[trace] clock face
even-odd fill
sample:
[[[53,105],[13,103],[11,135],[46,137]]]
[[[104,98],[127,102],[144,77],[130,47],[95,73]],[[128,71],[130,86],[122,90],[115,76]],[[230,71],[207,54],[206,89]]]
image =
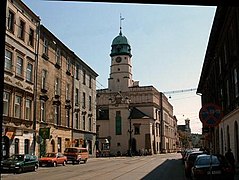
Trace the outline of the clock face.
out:
[[[122,57],[117,57],[116,60],[117,63],[120,63],[122,59],[120,58]]]

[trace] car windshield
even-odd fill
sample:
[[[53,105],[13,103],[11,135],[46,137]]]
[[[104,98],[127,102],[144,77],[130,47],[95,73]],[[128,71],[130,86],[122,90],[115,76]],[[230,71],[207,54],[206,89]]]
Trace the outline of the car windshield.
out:
[[[48,153],[47,152],[46,157],[56,157],[56,154],[54,153]]]
[[[77,151],[77,149],[73,148],[68,148],[64,151],[67,153],[76,153]]]
[[[199,165],[209,165],[210,163],[210,156],[202,156],[204,157],[200,157],[197,161],[196,164]],[[211,159],[212,164],[220,164],[220,163],[217,157],[216,156],[212,156],[212,161]]]
[[[24,155],[13,155],[7,159],[11,160],[22,161],[24,160]]]

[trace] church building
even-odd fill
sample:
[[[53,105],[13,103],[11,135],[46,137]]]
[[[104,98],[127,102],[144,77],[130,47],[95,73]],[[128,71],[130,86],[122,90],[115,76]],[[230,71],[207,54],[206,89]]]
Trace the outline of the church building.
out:
[[[175,116],[173,116],[173,107],[169,102],[167,98],[163,93],[158,91],[154,86],[140,86],[138,81],[133,81],[132,66],[132,60],[131,47],[127,38],[123,35],[121,26],[119,35],[114,38],[112,42],[110,56],[111,58],[110,73],[108,80],[108,89],[98,89],[96,97],[97,111],[96,131],[97,135],[96,146],[100,156],[117,155],[145,155],[172,152],[176,152],[177,136],[177,121]]]

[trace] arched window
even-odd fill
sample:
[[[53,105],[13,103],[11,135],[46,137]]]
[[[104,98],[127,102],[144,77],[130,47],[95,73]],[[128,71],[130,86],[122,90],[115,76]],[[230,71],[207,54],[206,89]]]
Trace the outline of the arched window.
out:
[[[221,154],[224,154],[224,145],[223,147],[224,144],[223,131],[222,127],[221,129]]]
[[[30,146],[29,139],[25,139],[24,142],[24,152],[25,154],[29,154],[29,148]]]
[[[230,136],[229,125],[227,125],[227,149],[231,148],[230,147]]]
[[[235,130],[235,134],[234,132],[235,136],[235,139],[234,137],[235,141],[235,151],[236,155],[235,153],[236,157],[235,157],[239,163],[239,127],[237,121],[235,121],[235,126],[234,124]]]
[[[15,143],[14,147],[16,148],[14,148],[15,154],[19,154],[19,139],[17,138],[15,138],[14,145]]]
[[[51,142],[51,146],[52,152],[55,152],[55,141],[53,139]]]

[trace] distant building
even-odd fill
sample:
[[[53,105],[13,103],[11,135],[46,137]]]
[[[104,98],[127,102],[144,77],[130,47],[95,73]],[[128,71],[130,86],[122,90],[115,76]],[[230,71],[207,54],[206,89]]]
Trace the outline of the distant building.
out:
[[[191,132],[190,123],[190,119],[186,118],[188,119],[185,119],[185,125],[177,125],[177,129],[179,136],[179,140],[182,148],[190,148],[194,147],[192,145]]]
[[[122,34],[121,29],[119,35],[113,39],[111,47],[111,57],[110,76],[108,80],[108,89],[97,89],[97,140],[97,148],[103,155],[108,154],[114,155],[121,154],[138,154],[142,153],[153,154],[171,152],[176,152],[176,142],[177,122],[173,115],[173,106],[168,101],[167,97],[152,86],[140,86],[138,81],[134,81],[132,78],[132,60],[131,47],[126,37]]]

